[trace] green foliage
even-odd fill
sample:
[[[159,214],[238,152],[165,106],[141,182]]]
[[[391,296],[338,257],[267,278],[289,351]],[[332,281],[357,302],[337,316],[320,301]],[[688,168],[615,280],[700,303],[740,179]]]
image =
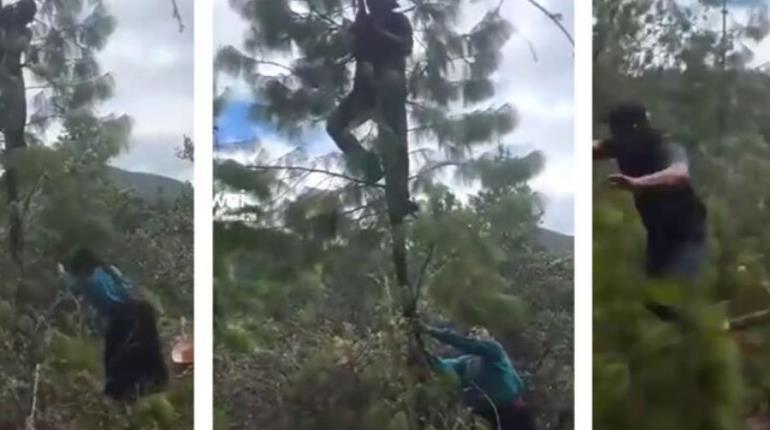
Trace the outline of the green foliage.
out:
[[[214,405],[214,412],[213,410],[214,418],[214,430],[227,430],[229,427],[229,421],[226,412],[222,409]]]
[[[423,416],[437,429],[471,428],[471,419],[458,403],[454,386],[408,360],[408,331],[398,319],[406,296],[391,280],[389,231],[384,214],[376,210],[362,220],[358,212],[345,215],[346,207],[339,199],[335,232],[314,230],[312,213],[322,214],[330,208],[328,200],[310,198],[301,186],[275,208],[276,218],[264,218],[262,222],[215,222],[217,322],[216,339],[216,401],[229,407],[221,412],[220,425],[235,429],[253,425],[268,429],[377,428],[415,428],[417,416]],[[451,321],[459,328],[483,323],[512,349],[515,362],[532,387],[542,422],[553,423],[557,411],[571,404],[572,370],[572,261],[543,251],[534,240],[541,211],[538,197],[525,183],[543,162],[536,155],[518,159],[502,153],[495,157],[507,166],[520,166],[515,174],[496,175],[483,169],[497,167],[490,157],[475,174],[469,167],[463,174],[496,178],[483,181],[483,188],[464,204],[446,187],[436,184],[421,198],[425,213],[408,228],[410,263],[415,279],[431,245],[435,249],[422,279],[424,291],[420,305],[426,318]],[[285,187],[274,180],[268,190],[279,194]]]
[[[142,399],[137,406],[137,414],[134,420],[142,426],[151,428],[156,427],[162,429],[172,429],[177,418],[174,406],[170,402],[164,395],[157,395]]]
[[[35,131],[41,131],[62,118],[65,122],[95,115],[95,105],[111,97],[114,83],[110,74],[102,72],[96,58],[96,53],[105,46],[117,23],[116,18],[110,15],[109,11],[102,0],[86,2],[66,2],[47,0],[38,5],[39,11],[32,28],[34,36],[26,68],[31,72],[32,80],[28,85],[39,84],[39,88],[28,94],[33,100],[33,110],[29,123]]]
[[[95,374],[99,372],[100,368],[100,352],[97,343],[89,339],[68,337],[60,334],[54,334],[50,344],[49,353],[57,360],[52,364],[60,369],[59,370],[76,372],[83,371],[91,372]]]

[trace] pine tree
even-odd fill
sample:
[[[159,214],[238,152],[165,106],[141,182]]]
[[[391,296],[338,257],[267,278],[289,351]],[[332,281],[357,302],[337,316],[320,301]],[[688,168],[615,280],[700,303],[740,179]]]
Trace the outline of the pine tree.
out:
[[[250,163],[225,157],[214,160],[215,196],[232,191],[247,196],[245,205],[221,204],[215,208],[214,240],[217,334],[216,389],[218,426],[278,429],[299,428],[480,428],[460,406],[449,381],[426,377],[409,355],[410,327],[401,315],[405,306],[416,305],[420,314],[436,322],[449,320],[458,328],[483,323],[509,344],[528,350],[514,357],[538,393],[542,422],[551,424],[558,409],[571,402],[571,258],[561,259],[539,249],[534,239],[543,208],[539,197],[526,183],[544,167],[542,153],[514,156],[502,142],[518,123],[514,107],[495,102],[494,74],[501,60],[501,50],[514,29],[501,15],[499,6],[458,1],[402,3],[415,30],[417,48],[408,65],[411,172],[411,189],[423,208],[418,220],[409,223],[406,231],[411,290],[402,288],[394,281],[390,233],[381,186],[367,186],[345,167],[340,155],[309,156],[305,143],[317,139],[327,114],[351,86],[352,68],[344,27],[354,14],[353,3],[275,0],[230,2],[249,26],[242,49],[225,46],[216,57],[217,70],[237,77],[253,89],[253,122],[275,127],[295,148],[279,158],[259,143]],[[452,187],[455,181],[480,189],[466,203]],[[371,143],[376,131],[360,130],[366,146]],[[219,113],[227,103],[227,90],[214,104]],[[460,17],[480,16],[463,26]]]

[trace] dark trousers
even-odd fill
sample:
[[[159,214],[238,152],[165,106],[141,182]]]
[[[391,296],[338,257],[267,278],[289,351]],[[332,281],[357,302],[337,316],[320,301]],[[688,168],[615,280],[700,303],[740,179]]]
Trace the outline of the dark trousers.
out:
[[[104,394],[116,400],[132,401],[141,396],[162,390],[168,381],[168,372],[161,349],[159,336],[157,331],[155,310],[147,302],[137,301],[115,306],[109,319],[105,335],[104,364],[106,376]]]
[[[705,238],[696,236],[692,238],[674,239],[662,239],[648,238],[647,250],[646,273],[652,278],[672,278],[686,280],[696,280],[699,275],[707,253],[707,246]]]
[[[690,282],[699,280],[698,279],[707,256],[706,225],[701,225],[696,228],[691,235],[682,237],[668,237],[664,235],[648,235],[646,255],[646,273],[652,279],[670,279]],[[684,322],[683,315],[673,307],[655,302],[648,301],[645,305],[648,310],[664,321],[675,321]]]
[[[503,405],[499,405],[494,409],[490,407],[477,410],[476,413],[488,421],[492,430],[536,430],[535,423],[527,404],[522,401],[517,401]]]
[[[406,105],[407,93],[406,82],[403,70],[382,66],[372,66],[367,63],[363,63],[358,66],[356,82],[351,93],[345,97],[328,119],[327,128],[330,136],[349,159],[363,159],[367,152],[351,131],[368,120],[375,120],[379,130],[376,147],[384,170],[387,203],[391,220],[398,224],[409,211],[409,192],[408,185],[409,167],[407,119]]]

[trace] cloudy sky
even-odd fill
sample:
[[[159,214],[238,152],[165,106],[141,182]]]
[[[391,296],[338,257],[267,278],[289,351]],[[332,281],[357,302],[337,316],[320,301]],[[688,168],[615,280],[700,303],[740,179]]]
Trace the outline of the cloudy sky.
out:
[[[160,174],[183,180],[192,180],[193,165],[175,158],[175,148],[181,144],[183,135],[193,136],[193,0],[177,0],[181,16],[186,27],[182,33],[172,15],[171,0],[107,0],[108,6],[118,21],[117,29],[110,39],[109,43],[99,56],[103,70],[113,73],[116,85],[114,98],[100,107],[103,113],[129,114],[134,120],[132,147],[128,152],[115,160],[114,165],[130,170]]]
[[[544,194],[547,207],[543,226],[569,234],[573,232],[574,185],[573,122],[573,63],[572,49],[564,35],[542,13],[525,1],[506,1],[502,12],[515,27],[518,34],[513,36],[504,49],[504,62],[498,74],[496,101],[512,103],[520,113],[521,126],[505,140],[522,154],[534,149],[543,150],[547,158],[547,169],[531,184]],[[230,8],[226,0],[215,0],[214,15],[214,47],[233,45],[239,47],[245,30],[245,24]],[[220,128],[242,134],[234,137],[247,138],[254,134],[254,128],[245,128],[236,126],[246,118],[243,106],[233,106],[225,120],[230,126],[220,123]],[[542,4],[553,12],[561,13],[568,30],[573,34],[573,0],[542,0]],[[322,152],[335,150],[333,143],[325,135],[318,135],[319,141],[310,144]],[[261,134],[260,139],[270,145],[282,145],[279,139]],[[535,60],[527,42],[531,43],[537,57]],[[264,133],[265,129],[258,129],[257,134]]]

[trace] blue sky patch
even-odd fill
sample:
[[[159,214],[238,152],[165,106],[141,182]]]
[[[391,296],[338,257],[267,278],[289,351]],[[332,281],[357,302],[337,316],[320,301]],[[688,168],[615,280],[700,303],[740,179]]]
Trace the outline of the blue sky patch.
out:
[[[255,143],[261,139],[262,129],[258,123],[251,118],[251,103],[244,101],[233,101],[224,105],[218,117],[215,119],[216,135],[214,140],[215,150],[220,151],[252,149]]]
[[[247,100],[233,100],[225,104],[215,122],[217,129],[217,135],[215,141],[215,151],[235,151],[252,150],[257,143],[264,144],[269,151],[271,142],[303,147],[311,157],[325,154],[336,149],[334,145],[321,126],[309,130],[292,142],[269,122],[257,120],[252,114],[255,107],[254,102]]]

